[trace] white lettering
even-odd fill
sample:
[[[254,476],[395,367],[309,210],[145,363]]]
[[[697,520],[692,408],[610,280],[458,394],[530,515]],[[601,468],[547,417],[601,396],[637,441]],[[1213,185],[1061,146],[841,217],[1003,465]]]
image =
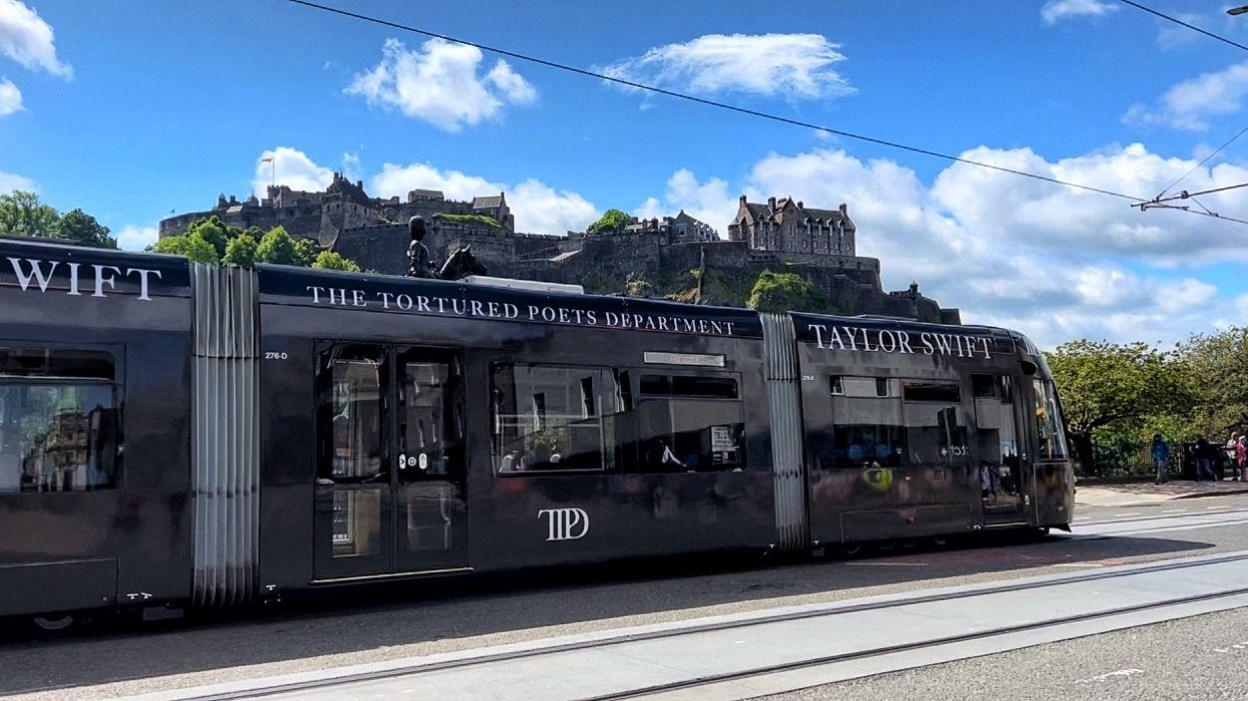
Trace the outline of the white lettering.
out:
[[[547,542],[571,540],[577,540],[587,535],[589,528],[589,516],[585,510],[578,508],[560,508],[558,509],[543,509],[538,512],[538,519],[545,517],[547,521],[548,533]]]
[[[81,294],[78,282],[79,278],[78,273],[80,264],[72,262],[66,264],[70,270],[70,288],[67,294],[71,296],[80,296]]]
[[[41,292],[45,292],[58,263],[57,261],[52,261],[51,266],[45,275],[42,265],[45,261],[34,259],[24,259],[31,265],[31,273],[25,273],[22,268],[21,259],[10,256],[9,260],[22,290],[27,291],[32,278],[36,279]],[[100,266],[96,266],[97,272]]]
[[[908,332],[903,331],[899,331],[898,334],[901,352],[906,353],[913,354],[914,352],[910,345],[910,338]]]
[[[119,267],[111,266],[102,266],[97,264],[92,266],[95,270],[95,293],[91,296],[98,297],[106,297],[103,291],[103,287],[106,283],[110,289],[115,289],[115,276],[109,276],[104,273],[105,270],[110,270],[118,274],[122,273]]]
[[[148,276],[154,274],[157,279],[161,278],[160,271],[155,270],[130,268],[126,270],[127,277],[133,273],[139,273],[140,277],[140,294],[138,299],[150,301],[149,290],[149,280]]]

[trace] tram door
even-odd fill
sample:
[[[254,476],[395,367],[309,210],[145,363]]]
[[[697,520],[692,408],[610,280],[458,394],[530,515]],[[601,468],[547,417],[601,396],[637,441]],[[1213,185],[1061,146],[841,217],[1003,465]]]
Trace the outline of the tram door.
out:
[[[373,576],[459,568],[467,565],[462,367],[459,353],[441,349],[342,344],[323,347],[318,355],[317,476],[315,491],[315,578],[319,580]]]
[[[1029,480],[1024,471],[1027,457],[1026,444],[1020,413],[1023,402],[1016,396],[1017,384],[1013,375],[1002,374],[973,374],[972,383],[975,400],[979,464],[979,483],[984,521],[988,523],[1010,523],[1024,521]]]

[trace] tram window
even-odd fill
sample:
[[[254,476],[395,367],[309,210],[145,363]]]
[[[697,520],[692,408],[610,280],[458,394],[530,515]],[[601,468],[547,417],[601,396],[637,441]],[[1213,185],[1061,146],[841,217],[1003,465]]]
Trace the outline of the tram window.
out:
[[[632,395],[618,386],[616,373],[604,368],[499,364],[492,372],[493,452],[494,465],[500,474],[571,471],[604,471],[616,468],[620,429]]]
[[[745,468],[745,455],[743,410],[740,400],[670,398],[644,398],[639,405],[639,466],[642,472],[676,472],[740,470]]]
[[[383,472],[381,419],[383,384],[381,355],[373,349],[361,349],[357,352],[349,348],[332,354],[325,354],[320,376],[321,396],[318,409],[321,425],[331,427],[321,433],[322,446],[317,476],[343,482],[376,480]]]
[[[972,374],[972,389],[974,398],[997,398],[997,384],[993,375],[983,374]]]
[[[902,384],[903,388],[903,399],[907,402],[932,402],[955,403],[960,402],[960,388],[958,384],[917,380],[904,380]]]
[[[831,412],[833,424],[831,428],[832,444],[818,458],[823,468],[859,468],[870,467],[874,464],[882,466],[900,466],[904,460],[905,450],[900,403],[892,391],[893,382],[886,378],[844,376],[834,377],[833,388],[839,387],[840,393],[833,392]]]
[[[118,412],[111,353],[89,351],[24,350],[4,349],[0,354],[3,371],[0,375],[0,493],[108,490],[116,485],[117,473]],[[86,374],[81,379],[70,373]]]
[[[663,375],[642,375],[640,379],[640,391],[643,396],[667,396],[671,394],[671,377]]]
[[[90,351],[61,349],[0,347],[0,377],[37,377],[82,378],[105,380],[114,380],[114,364],[112,354],[105,351]]]
[[[912,464],[933,464],[956,462],[968,456],[966,425],[961,419],[961,387],[957,383],[910,379],[901,380],[908,460]]]
[[[998,494],[1017,495],[1017,485],[1019,461],[1019,442],[1015,408],[1012,404],[1012,388],[1009,376],[1002,375],[976,374],[972,376],[976,391],[975,414],[975,433],[978,449],[979,468],[981,491],[985,497]],[[987,396],[980,396],[982,387],[992,391]]]
[[[831,394],[839,396],[865,398],[881,398],[895,396],[893,389],[893,384],[888,378],[838,376],[831,376],[830,381]]]
[[[639,468],[645,472],[711,471],[745,469],[743,408],[740,401],[737,380],[732,377],[697,375],[643,375],[640,379],[642,399],[638,407],[639,423]]]
[[[650,375],[642,375],[641,380],[641,391],[643,395],[652,396],[692,397],[703,398],[736,399],[738,395],[737,381],[730,377],[718,377],[687,375],[664,376]]]
[[[400,467],[406,481],[426,477],[441,477],[461,471],[463,464],[463,410],[459,388],[459,363],[408,361],[400,365],[399,400],[402,412],[398,428],[400,443],[400,458],[406,458],[409,468]]]
[[[1068,455],[1062,422],[1057,403],[1057,398],[1052,382],[1042,380],[1038,378],[1033,378],[1033,387],[1037,436],[1039,440],[1039,455],[1041,459],[1065,459]]]

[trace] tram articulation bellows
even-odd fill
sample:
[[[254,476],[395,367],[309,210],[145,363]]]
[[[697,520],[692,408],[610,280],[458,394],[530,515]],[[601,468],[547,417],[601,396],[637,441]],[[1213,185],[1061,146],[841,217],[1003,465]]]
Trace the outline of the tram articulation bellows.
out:
[[[259,553],[259,456],[257,272],[233,266],[223,267],[196,263],[191,265],[191,284],[194,308],[193,343],[193,409],[192,456],[194,531],[193,602],[199,607],[228,607],[251,601],[257,588]]]
[[[765,378],[768,393],[772,426],[772,453],[776,526],[780,549],[786,551],[800,551],[809,546],[802,444],[802,422],[796,337],[792,320],[788,315],[761,313],[761,318],[764,338]]]

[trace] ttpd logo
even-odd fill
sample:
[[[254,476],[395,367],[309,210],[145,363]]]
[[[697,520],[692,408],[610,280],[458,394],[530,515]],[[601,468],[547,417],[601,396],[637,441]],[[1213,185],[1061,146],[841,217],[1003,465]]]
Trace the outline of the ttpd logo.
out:
[[[560,508],[558,509],[543,509],[538,512],[538,518],[546,517],[548,524],[548,536],[545,541],[560,541],[581,539],[589,532],[589,518],[587,512],[579,508]]]

